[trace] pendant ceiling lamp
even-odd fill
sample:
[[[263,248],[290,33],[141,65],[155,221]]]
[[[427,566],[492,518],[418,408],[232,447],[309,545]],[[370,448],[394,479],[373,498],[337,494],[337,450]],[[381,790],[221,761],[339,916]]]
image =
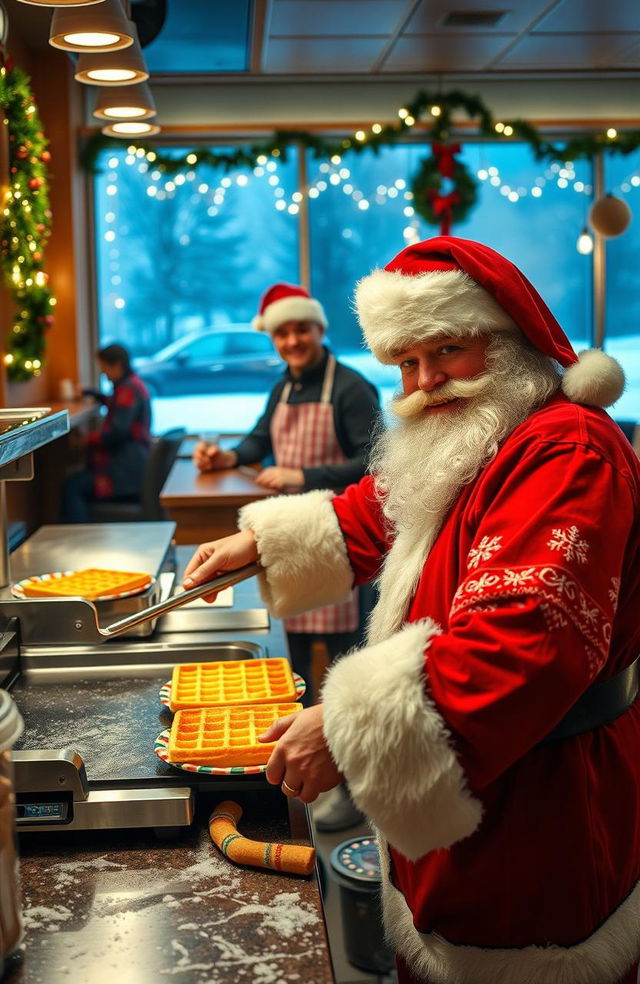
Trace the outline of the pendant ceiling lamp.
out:
[[[102,0],[19,0],[19,2],[36,6],[60,7],[81,6],[95,5],[104,1]]]
[[[75,7],[57,7],[52,15],[49,41],[52,46],[67,51],[92,52],[97,51],[114,51],[131,46],[134,40],[133,25],[126,17],[119,0],[101,0],[100,3]]]
[[[156,115],[155,104],[148,85],[144,83],[135,85],[104,88],[99,90],[98,97],[92,114],[101,120],[143,120],[148,119]]]
[[[116,51],[97,51],[81,53],[77,61],[75,75],[75,80],[88,84],[107,86],[122,86],[147,81],[149,75],[138,39],[137,28],[131,22],[134,41],[130,47]]]
[[[130,138],[138,136],[151,136],[160,132],[160,126],[153,123],[142,121],[116,121],[107,125],[102,128],[102,133],[108,136],[123,138]]]

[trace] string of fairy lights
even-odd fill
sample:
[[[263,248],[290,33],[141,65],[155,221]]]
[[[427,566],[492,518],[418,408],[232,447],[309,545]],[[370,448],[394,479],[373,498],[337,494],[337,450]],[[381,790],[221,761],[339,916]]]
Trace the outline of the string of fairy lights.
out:
[[[208,217],[214,217],[221,213],[228,201],[228,192],[245,190],[253,180],[265,182],[271,190],[274,210],[294,217],[298,215],[305,197],[310,201],[316,201],[331,190],[340,190],[352,204],[356,214],[393,203],[400,207],[401,215],[405,223],[402,234],[407,244],[420,240],[420,224],[413,205],[413,196],[404,177],[397,177],[384,184],[378,184],[368,194],[359,187],[352,172],[341,155],[333,154],[329,160],[319,162],[305,190],[285,191],[280,173],[279,155],[259,155],[251,172],[228,174],[214,180],[204,180],[198,170],[199,158],[195,151],[185,157],[186,170],[168,174],[156,166],[157,152],[131,144],[125,151],[108,157],[105,193],[115,203],[103,215],[105,230],[102,237],[109,246],[108,258],[111,284],[117,289],[122,283],[119,267],[119,251],[117,247],[117,213],[115,207],[121,165],[135,169],[146,181],[146,194],[150,201],[161,202],[182,193],[182,187],[191,189],[193,203],[204,202]],[[513,205],[526,198],[541,199],[550,188],[565,190],[590,198],[593,193],[592,184],[579,178],[574,161],[552,162],[540,174],[532,176],[527,183],[510,184],[497,166],[488,164],[477,169],[475,175],[478,180]],[[640,167],[627,176],[619,185],[620,193],[627,195],[640,187]],[[593,244],[588,233],[583,232],[577,244],[578,252],[589,253]],[[125,299],[116,295],[113,302],[116,309],[125,307]],[[347,226],[341,231],[344,238],[351,238],[353,231]],[[185,234],[180,240],[185,246],[189,241]]]

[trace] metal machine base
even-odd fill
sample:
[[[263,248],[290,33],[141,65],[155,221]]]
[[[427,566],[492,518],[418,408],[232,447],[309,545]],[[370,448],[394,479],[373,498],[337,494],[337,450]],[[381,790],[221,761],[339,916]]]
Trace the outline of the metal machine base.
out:
[[[194,791],[187,787],[155,787],[112,789],[89,789],[83,758],[73,749],[14,752],[17,828],[18,832],[140,828],[138,827],[173,828],[187,826],[192,822],[194,811]]]

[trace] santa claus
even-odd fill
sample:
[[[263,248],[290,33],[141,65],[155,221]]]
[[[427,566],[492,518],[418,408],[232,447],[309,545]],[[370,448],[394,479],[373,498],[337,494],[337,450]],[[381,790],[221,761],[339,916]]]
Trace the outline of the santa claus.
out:
[[[519,270],[493,250],[467,240],[442,236],[410,247],[357,285],[356,304],[366,340],[378,359],[400,366],[403,393],[391,406],[397,421],[374,442],[371,474],[339,496],[319,492],[252,503],[241,513],[241,534],[200,547],[187,569],[186,586],[260,558],[263,596],[277,617],[340,601],[354,585],[377,579],[380,599],[371,619],[367,646],[342,658],[329,672],[321,704],[274,725],[263,739],[279,741],[267,768],[267,779],[308,803],[346,776],[355,802],[378,830],[384,873],[384,917],[388,939],[398,953],[399,981],[438,984],[623,984],[635,983],[640,941],[640,709],[637,701],[640,586],[640,466],[630,445],[603,409],[619,397],[625,380],[619,365],[597,350],[577,356],[547,306]]]

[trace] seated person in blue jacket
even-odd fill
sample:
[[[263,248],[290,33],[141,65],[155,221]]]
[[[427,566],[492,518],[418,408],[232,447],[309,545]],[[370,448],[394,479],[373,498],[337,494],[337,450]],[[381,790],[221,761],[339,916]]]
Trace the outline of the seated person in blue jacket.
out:
[[[86,468],[68,477],[63,488],[61,512],[61,521],[68,523],[89,522],[92,503],[102,500],[134,501],[139,498],[151,441],[151,412],[149,395],[143,383],[132,370],[128,350],[120,344],[112,344],[98,350],[97,357],[100,369],[113,385],[113,392],[107,396],[95,390],[83,390],[81,394],[90,396],[107,408],[99,428],[89,433],[86,439]]]

